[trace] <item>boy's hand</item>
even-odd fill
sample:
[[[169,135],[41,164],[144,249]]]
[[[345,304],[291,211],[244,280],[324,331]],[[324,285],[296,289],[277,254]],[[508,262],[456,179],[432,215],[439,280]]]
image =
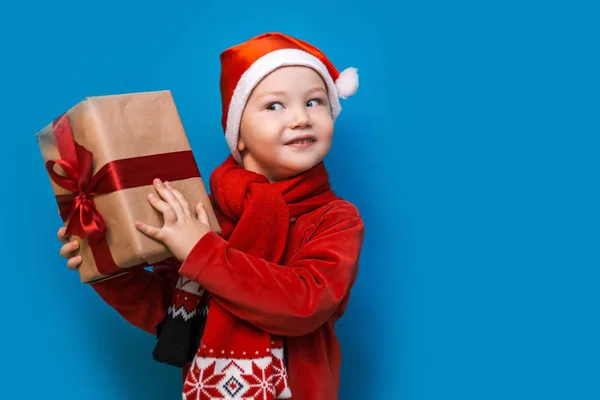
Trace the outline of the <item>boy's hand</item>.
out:
[[[61,248],[59,254],[68,260],[67,263],[68,268],[75,270],[78,268],[82,261],[81,256],[75,254],[79,246],[79,241],[75,240],[70,241],[70,237],[65,237],[66,226],[65,228],[64,226],[58,229],[57,235],[59,240],[63,243],[65,243]]]
[[[191,210],[189,205],[182,193],[173,188],[168,182],[163,183],[158,179],[154,179],[154,186],[162,199],[158,198],[152,194],[148,194],[148,199],[152,206],[162,213],[164,218],[164,224],[162,228],[152,227],[138,220],[135,226],[139,231],[152,238],[163,242],[180,262],[183,262],[194,246],[206,233],[210,232],[208,217],[207,213],[202,203],[198,203],[195,209],[195,212]]]

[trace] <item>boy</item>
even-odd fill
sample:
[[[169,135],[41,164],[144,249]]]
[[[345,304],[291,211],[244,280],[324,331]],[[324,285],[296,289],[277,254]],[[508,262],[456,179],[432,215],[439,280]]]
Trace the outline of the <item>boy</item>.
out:
[[[149,195],[148,201],[165,217],[163,227],[150,227],[142,221],[135,223],[140,232],[164,243],[175,256],[154,267],[152,271],[138,270],[92,285],[98,294],[130,323],[159,337],[153,355],[156,360],[183,368],[183,399],[269,399],[332,400],[339,396],[341,350],[334,331],[334,324],[344,313],[357,272],[364,232],[363,222],[356,208],[333,193],[323,161],[331,146],[334,121],[341,111],[339,100],[355,93],[358,86],[357,70],[349,69],[340,74],[324,55],[310,44],[280,33],[266,33],[222,52],[221,92],[223,104],[223,129],[232,154],[210,176],[211,200],[223,231],[221,236],[210,230],[206,213],[201,203],[191,208],[185,198],[167,182],[155,181],[154,186],[160,197]],[[77,240],[64,245],[60,252],[70,268],[76,269],[82,259],[73,256],[77,248]],[[58,232],[59,240],[68,241],[62,228]]]

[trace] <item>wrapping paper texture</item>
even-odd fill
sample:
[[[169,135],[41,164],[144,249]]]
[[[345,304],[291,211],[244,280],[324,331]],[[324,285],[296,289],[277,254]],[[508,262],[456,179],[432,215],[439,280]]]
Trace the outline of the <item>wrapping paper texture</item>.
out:
[[[170,91],[161,91],[90,97],[85,99],[66,112],[72,131],[74,140],[93,154],[93,175],[108,162],[123,159],[165,153],[191,150],[189,143]],[[143,264],[151,265],[172,256],[171,252],[160,242],[146,236],[135,228],[135,221],[140,220],[159,228],[163,223],[162,214],[153,208],[147,200],[146,194],[157,191],[150,185],[123,189],[107,194],[98,194],[93,197],[97,209],[107,225],[106,240],[115,263],[125,271],[129,268]],[[203,202],[209,215],[211,229],[220,233],[220,228],[208,197],[202,177],[194,177],[171,182],[175,189],[181,191],[193,209],[199,201]],[[87,283],[108,278],[117,274],[104,275],[99,271],[87,240],[73,236],[80,243],[79,252],[83,257],[79,272],[81,281]],[[61,158],[50,122],[36,136],[44,163]],[[54,195],[60,195],[72,193],[50,179]],[[53,170],[60,175],[65,175],[64,170],[56,163]]]

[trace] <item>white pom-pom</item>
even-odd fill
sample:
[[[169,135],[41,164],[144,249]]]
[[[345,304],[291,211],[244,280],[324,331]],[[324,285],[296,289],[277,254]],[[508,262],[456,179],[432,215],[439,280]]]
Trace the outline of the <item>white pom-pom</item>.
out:
[[[350,67],[341,72],[338,78],[335,83],[338,92],[338,96],[343,99],[344,99],[355,94],[358,88],[358,74],[356,68]]]

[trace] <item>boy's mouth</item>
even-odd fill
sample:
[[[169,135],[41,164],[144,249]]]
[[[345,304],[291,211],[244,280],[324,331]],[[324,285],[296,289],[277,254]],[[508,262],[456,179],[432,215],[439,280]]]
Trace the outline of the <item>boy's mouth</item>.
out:
[[[285,143],[285,145],[309,145],[315,142],[316,140],[315,136],[309,135],[301,135]]]

